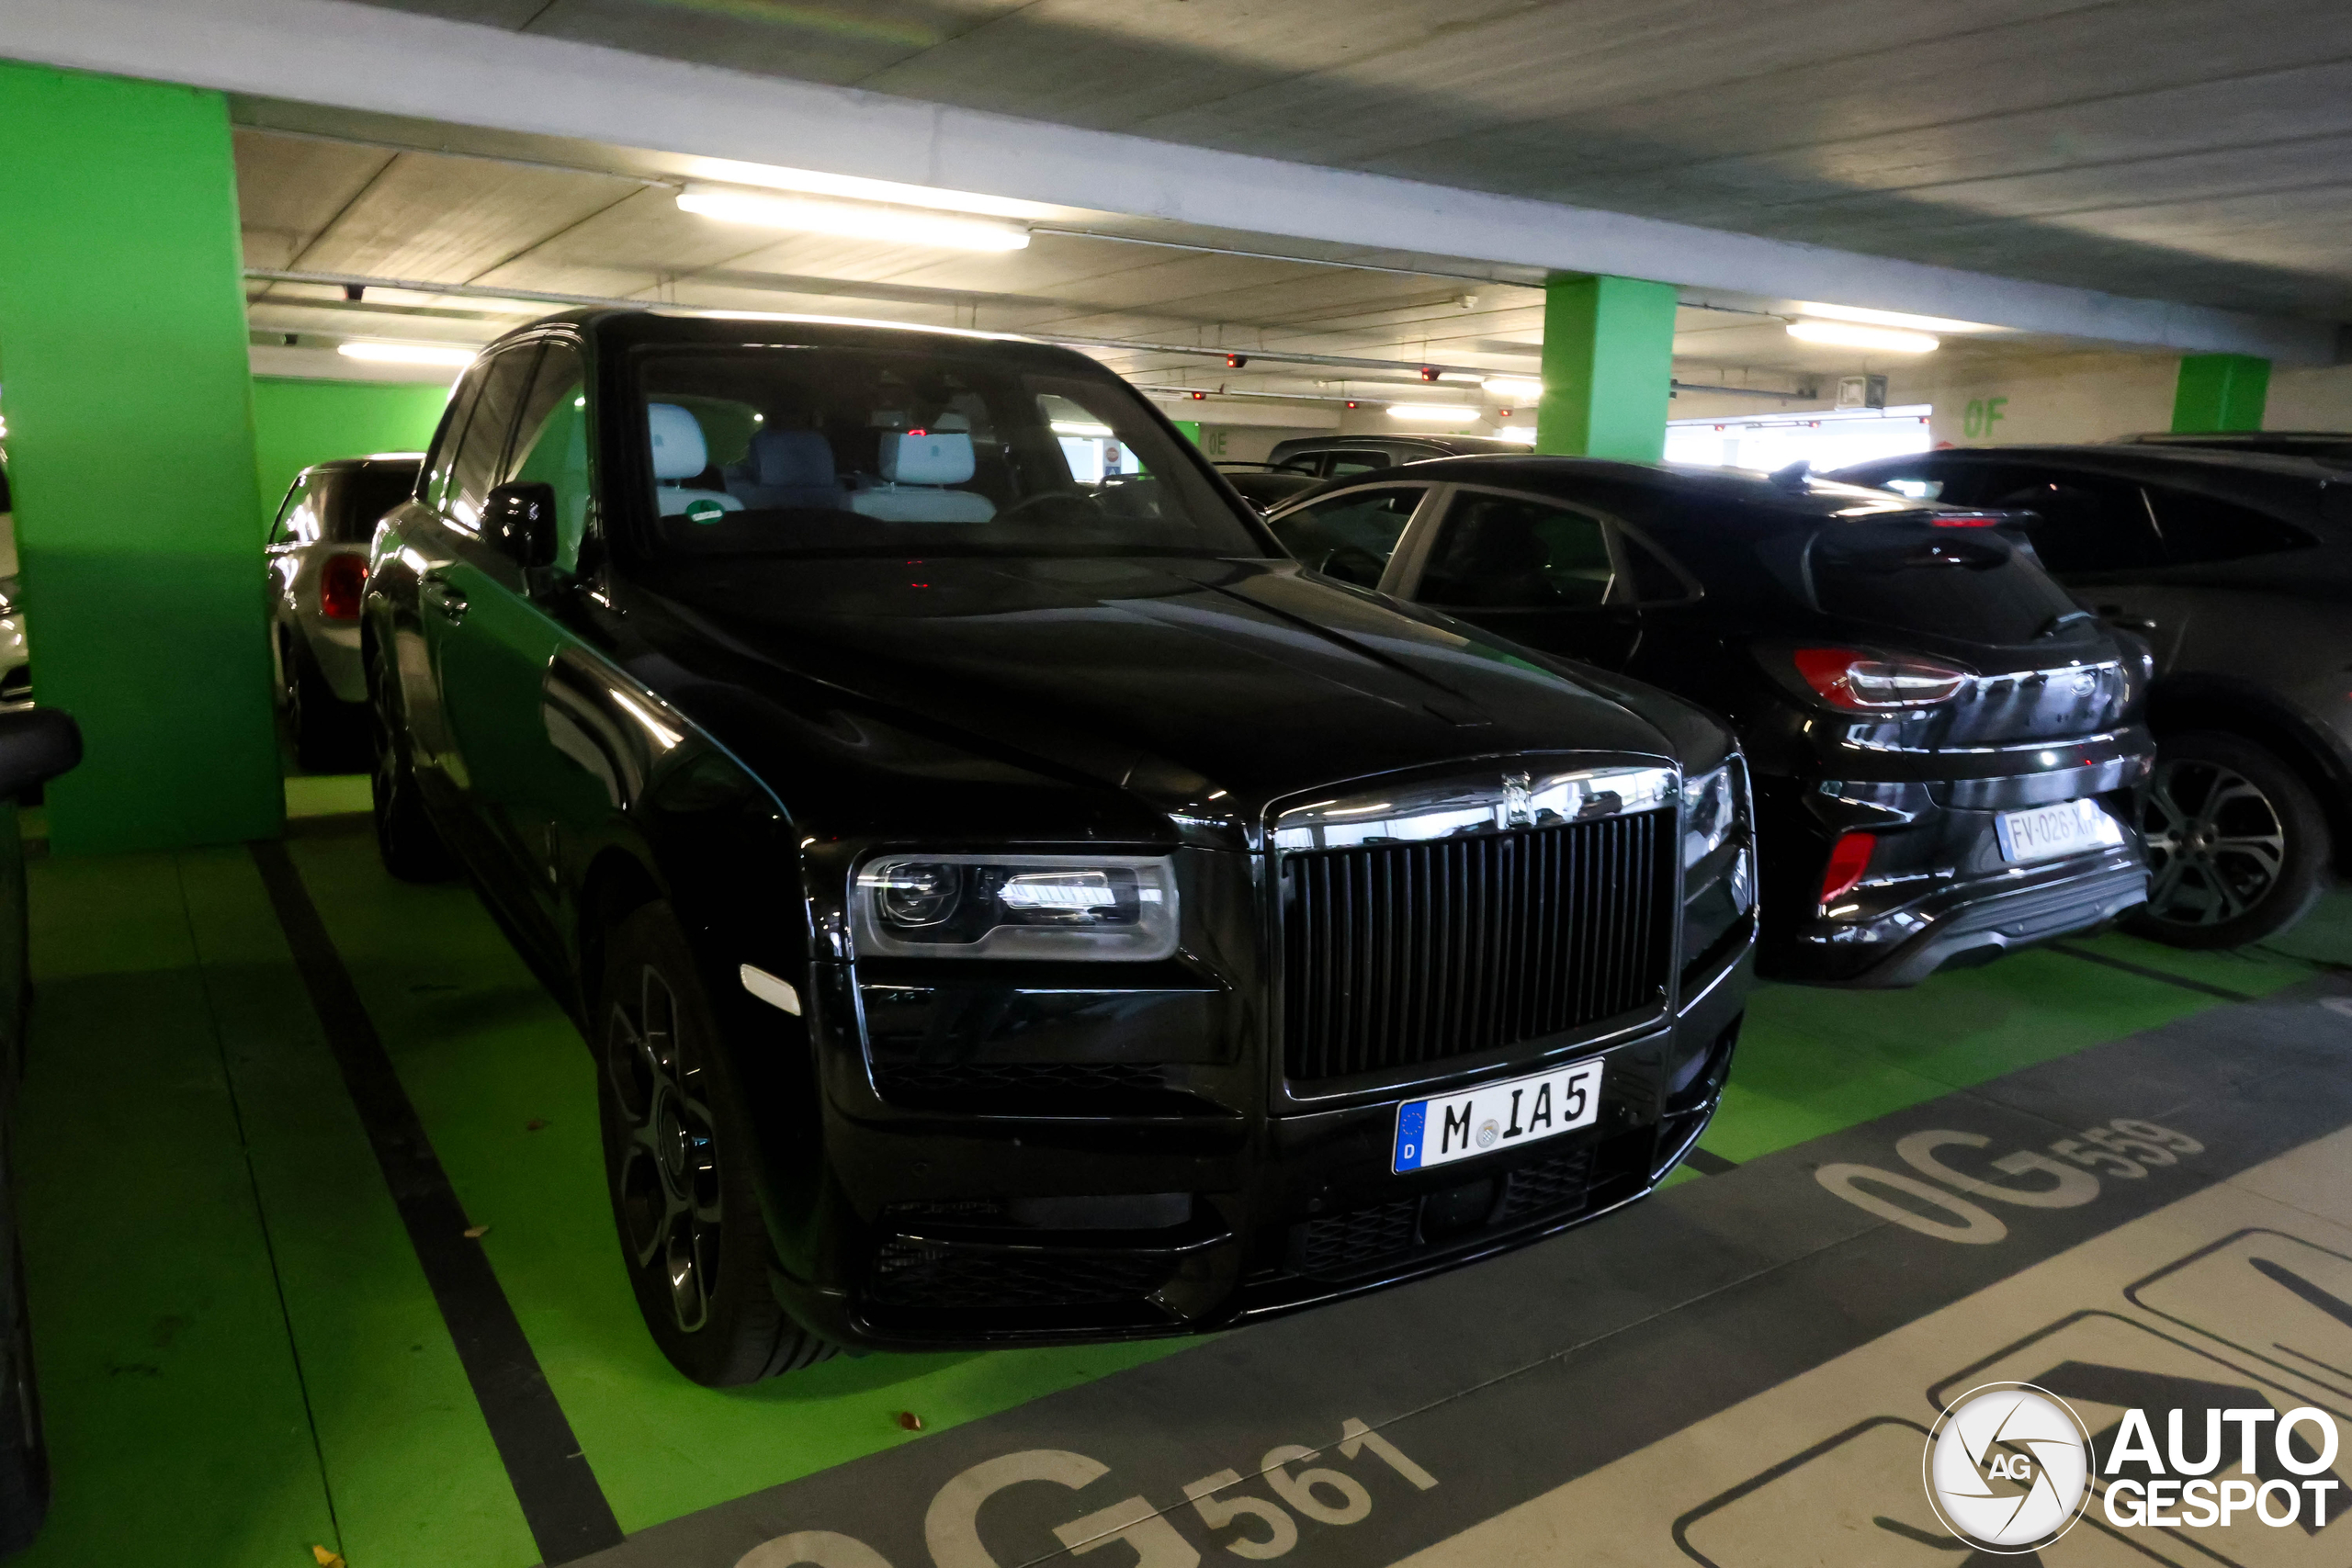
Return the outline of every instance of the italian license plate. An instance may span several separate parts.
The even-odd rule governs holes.
[[[2115,847],[2124,842],[2120,824],[2095,800],[2082,799],[2047,807],[2000,813],[1994,823],[2004,860],[2012,863],[2040,861],[2103,847]]]
[[[1398,1109],[1392,1170],[1400,1173],[1422,1169],[1548,1138],[1594,1123],[1604,1064],[1592,1061],[1486,1086],[1456,1095],[1408,1101]]]

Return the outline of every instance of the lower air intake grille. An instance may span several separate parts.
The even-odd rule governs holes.
[[[1050,1256],[967,1247],[894,1236],[884,1243],[875,1262],[871,1294],[876,1303],[891,1306],[967,1311],[998,1308],[1077,1306],[1133,1303],[1148,1296],[1168,1281],[1172,1269],[1167,1258],[1105,1255]]]
[[[1510,1172],[1496,1224],[1505,1225],[1550,1211],[1581,1203],[1591,1180],[1593,1152],[1589,1146],[1533,1162]]]
[[[1301,1230],[1295,1266],[1299,1273],[1317,1278],[1342,1277],[1359,1268],[1408,1249],[1414,1243],[1419,1201],[1416,1197],[1308,1223]]]
[[[1673,937],[1674,813],[1656,811],[1506,833],[1286,853],[1282,862],[1285,1074],[1295,1083],[1402,1070],[1566,1031],[1660,1002],[1669,973]]]

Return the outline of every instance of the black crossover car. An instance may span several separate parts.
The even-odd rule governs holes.
[[[1750,864],[1743,772],[1730,734],[1680,700],[1491,645],[1467,628],[1304,573],[1160,414],[1078,354],[1011,341],[790,321],[720,321],[619,311],[554,319],[495,343],[460,381],[412,501],[376,536],[362,631],[378,732],[376,823],[387,864],[415,877],[460,863],[592,1043],[621,1247],[653,1337],[689,1377],[722,1384],[790,1368],[835,1345],[929,1347],[1184,1333],[1297,1307],[1510,1247],[1642,1194],[1689,1149],[1720,1094],[1747,989]],[[1073,421],[1109,427],[1149,477],[1091,488],[1073,480],[1053,427]]]
[[[1330,478],[1343,478],[1406,463],[1446,457],[1482,455],[1527,455],[1528,444],[1485,437],[1397,433],[1349,435],[1335,434],[1292,438],[1274,445],[1267,460],[1273,467]]]
[[[1837,476],[1958,504],[2008,510],[2047,568],[2090,610],[2149,639],[2157,666],[2146,713],[2160,748],[2142,820],[2155,873],[2149,903],[2134,930],[2184,946],[2234,946],[2271,935],[2298,920],[2318,897],[2331,868],[2352,841],[2352,473],[2338,460],[2181,443],[1951,449],[1857,466]]]
[[[1764,968],[1792,978],[1879,986],[1911,984],[1953,960],[1971,961],[2111,920],[2144,899],[2148,875],[2127,815],[2152,747],[2133,711],[2145,682],[2145,648],[2098,626],[1985,518],[1802,478],[1525,455],[1423,462],[1334,484],[1272,515],[1269,525],[1293,554],[1323,573],[1432,606],[1521,644],[1652,682],[1724,715],[1737,730],[1754,774],[1762,839]]]

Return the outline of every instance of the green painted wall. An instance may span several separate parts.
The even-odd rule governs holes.
[[[256,458],[263,516],[271,519],[296,475],[311,464],[327,459],[387,451],[421,451],[428,443],[449,395],[447,385],[257,378],[253,384]]]
[[[277,833],[283,812],[264,626],[251,388],[230,127],[223,96],[211,92],[0,62],[0,369],[36,689],[41,701],[72,711],[84,728],[86,761],[48,791],[51,844],[62,853],[237,840]]]
[[[2180,361],[2171,430],[2180,433],[2206,433],[2230,431],[2259,431],[2263,426],[2271,362],[2260,357],[2232,355],[2185,355]]]
[[[1639,461],[1658,461],[1663,454],[1670,390],[1672,344],[1679,291],[1671,285],[1614,276],[1559,276],[1547,281],[1542,370],[1544,391],[1537,412],[1537,451],[1544,454],[1592,456]]]

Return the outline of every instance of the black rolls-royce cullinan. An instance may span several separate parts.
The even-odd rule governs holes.
[[[839,1346],[929,1348],[1170,1334],[1222,1326],[1418,1275],[1530,1241],[1644,1193],[1689,1150],[1722,1090],[1747,988],[1754,876],[1743,768],[1728,731],[1677,698],[1563,666],[1302,570],[1164,419],[1116,378],[1075,353],[1010,340],[834,323],[703,320],[622,310],[550,319],[492,344],[460,381],[411,502],[387,516],[373,544],[363,628],[377,739],[376,827],[386,864],[411,878],[464,870],[592,1044],[621,1249],[653,1337],[686,1376],[724,1384],[792,1369]],[[1109,426],[1146,476],[1095,489],[1074,481],[1054,427]]]

